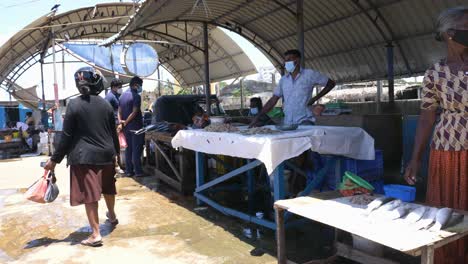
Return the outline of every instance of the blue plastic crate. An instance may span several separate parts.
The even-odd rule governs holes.
[[[345,171],[349,171],[357,175],[367,181],[371,182],[383,180],[384,169],[383,166],[383,154],[381,150],[376,150],[375,156],[375,160],[357,160],[349,158],[327,155],[322,155],[321,158],[322,164],[325,164],[330,161],[333,165],[329,167],[325,178],[322,186],[322,190],[335,190],[340,184]],[[383,193],[383,190],[379,193]]]
[[[383,154],[381,150],[375,150],[375,160],[359,160],[348,158],[344,158],[342,165],[342,171],[349,171],[355,174],[369,182],[372,181],[380,180],[383,178],[384,170]]]
[[[374,193],[381,194],[383,195],[384,193],[384,181],[382,180],[378,180],[376,181],[370,182],[370,183],[375,189],[374,188]]]
[[[399,185],[392,184],[388,185],[384,185],[384,189],[385,195],[391,197],[399,199],[405,202],[412,202],[415,200],[416,192],[416,188],[414,187],[403,185]]]

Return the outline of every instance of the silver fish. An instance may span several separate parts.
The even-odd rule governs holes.
[[[404,206],[400,206],[390,211],[382,211],[381,210],[380,215],[383,219],[392,220],[398,219],[404,216],[408,213],[408,208],[407,208]]]
[[[423,229],[429,227],[435,220],[438,210],[438,208],[434,208],[432,207],[427,210],[422,218],[422,219],[417,222],[416,223],[414,227],[417,230]]]
[[[437,212],[435,220],[435,224],[429,229],[432,231],[437,231],[442,229],[447,223],[450,219],[453,211],[453,209],[449,208],[442,208],[437,211]]]
[[[410,224],[415,223],[421,219],[424,215],[424,214],[428,209],[427,207],[423,206],[418,206],[418,207],[411,210],[410,211],[408,215],[406,216],[404,220],[408,223]]]
[[[381,206],[395,199],[391,197],[389,197],[388,197],[385,196],[374,199],[371,203],[369,203],[366,209],[366,211],[368,214],[375,210]]]
[[[456,225],[464,221],[464,215],[456,212],[453,212],[450,218],[450,219],[445,226],[441,227],[444,228],[451,227]]]
[[[402,201],[400,199],[396,199],[396,200],[391,201],[381,206],[376,210],[378,211],[390,211],[402,205]]]

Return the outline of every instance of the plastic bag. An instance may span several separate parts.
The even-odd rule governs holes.
[[[47,189],[45,193],[44,198],[45,202],[48,203],[52,202],[58,197],[59,193],[59,189],[55,182],[56,182],[56,178],[54,172],[50,172],[48,177],[47,178]]]
[[[344,196],[350,196],[360,194],[369,194],[373,192],[374,188],[373,186],[366,181],[360,177],[348,171],[346,171],[339,188],[340,193]]]
[[[123,132],[121,130],[118,135],[119,143],[121,148],[127,148],[128,145],[127,144],[125,136]]]
[[[47,190],[48,182],[47,177],[48,171],[45,171],[43,176],[31,185],[25,193],[26,199],[39,203],[45,203],[44,196]]]

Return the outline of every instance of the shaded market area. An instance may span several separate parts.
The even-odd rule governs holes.
[[[468,48],[463,43],[468,8],[465,1],[387,0],[308,1],[300,0],[165,0],[104,3],[61,12],[58,5],[20,30],[0,47],[0,87],[10,100],[0,101],[0,232],[0,262],[19,263],[94,263],[99,261],[150,263],[433,263],[451,257],[468,260],[467,248],[468,224],[466,178],[468,171],[467,152],[468,66],[463,60]],[[98,231],[104,239],[87,244],[96,232],[87,206],[88,219],[82,207],[70,207],[77,165],[115,167],[117,222],[100,202]],[[55,172],[60,193],[55,201],[44,205],[31,202],[31,185],[40,175],[40,166],[53,169],[57,162]],[[114,155],[102,154],[94,157],[114,156],[111,163],[72,164],[69,173],[66,163],[87,157],[83,150],[104,147],[100,139],[113,146]],[[113,115],[75,106],[87,96],[102,97],[111,104]],[[109,132],[108,139],[102,139],[103,134],[83,144],[86,132],[99,130],[98,126]],[[31,87],[22,84],[32,70],[41,83]],[[440,19],[436,30],[433,25],[442,11],[449,9],[458,16]],[[93,123],[101,113],[111,125]],[[99,194],[111,195],[101,186]],[[460,249],[454,253],[454,242]]]

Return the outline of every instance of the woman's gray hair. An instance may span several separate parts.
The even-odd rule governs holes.
[[[468,14],[468,6],[462,6],[458,7],[450,8],[442,12],[439,16],[436,23],[436,40],[440,41],[444,40],[442,36],[443,33],[449,31],[447,30],[456,28],[462,24],[461,18],[465,15]]]

